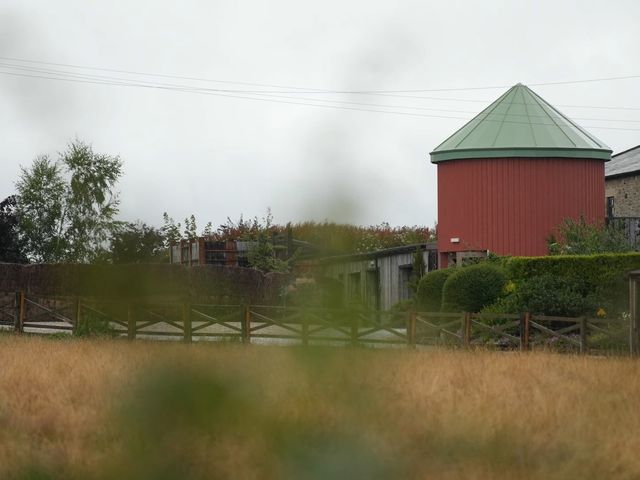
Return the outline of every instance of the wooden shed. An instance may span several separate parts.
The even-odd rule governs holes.
[[[413,270],[413,262],[416,251],[421,252],[427,271],[436,269],[436,243],[422,243],[379,250],[370,252],[326,257],[318,260],[320,271],[324,276],[338,280],[342,283],[344,298],[347,304],[362,304],[374,309],[387,310],[400,301],[409,299],[412,295],[410,286]]]
[[[460,262],[467,253],[477,255],[479,251],[507,255],[539,256],[547,253],[546,239],[564,219],[584,217],[588,222],[603,222],[605,214],[604,195],[604,162],[611,159],[611,149],[567,117],[526,86],[517,83],[479,114],[431,152],[431,160],[438,168],[438,235],[439,267],[445,267],[454,261]]]

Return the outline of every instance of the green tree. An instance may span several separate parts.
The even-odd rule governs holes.
[[[165,240],[165,247],[169,248],[172,245],[178,242],[182,239],[181,228],[181,224],[175,222],[173,218],[169,216],[167,212],[163,212],[163,218],[164,224],[161,230]]]
[[[112,233],[110,244],[110,258],[112,262],[117,264],[130,263],[158,263],[168,261],[168,253],[165,247],[165,240],[162,230],[149,226],[141,221],[133,223],[123,223]]]
[[[20,199],[17,210],[19,235],[28,257],[36,262],[90,262],[104,257],[109,238],[115,227],[119,201],[115,186],[122,172],[122,163],[119,157],[95,153],[91,146],[79,140],[74,140],[55,162],[48,156],[37,157],[30,168],[22,168],[16,186]]]
[[[262,232],[258,236],[253,245],[248,252],[248,259],[249,263],[252,267],[265,272],[287,272],[290,267],[290,263],[294,261],[295,254],[290,260],[284,260],[277,257],[275,247],[271,239],[267,236],[266,232]]]
[[[17,263],[25,263],[27,260],[22,250],[18,235],[18,221],[16,213],[17,205],[17,197],[13,195],[8,197],[0,203],[0,262]]]
[[[417,291],[420,280],[424,277],[427,268],[425,263],[424,258],[423,252],[420,247],[417,247],[413,258],[411,278],[409,285],[411,289],[414,293]]]

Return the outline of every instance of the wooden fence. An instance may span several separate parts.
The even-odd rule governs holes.
[[[394,345],[398,346],[435,345],[451,347],[479,347],[510,350],[546,349],[573,352],[621,352],[629,350],[629,321],[625,319],[612,320],[581,317],[555,317],[526,314],[496,314],[417,312],[400,313],[384,311],[244,305],[214,305],[183,302],[144,301],[124,303],[82,298],[32,296],[21,292],[0,294],[0,326],[16,332],[43,333],[67,332],[79,334],[99,330],[131,339],[178,339],[188,342],[206,339],[233,341],[245,343],[282,343],[308,345],[330,344],[351,345]]]

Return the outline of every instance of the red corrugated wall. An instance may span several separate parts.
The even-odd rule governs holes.
[[[469,250],[486,250],[503,255],[539,256],[547,253],[546,238],[565,218],[583,215],[589,222],[604,221],[604,164],[603,160],[552,158],[489,158],[446,161],[438,164],[438,247],[442,267],[448,253]],[[450,243],[455,236],[461,240],[458,244]]]

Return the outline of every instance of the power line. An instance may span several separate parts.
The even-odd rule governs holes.
[[[445,88],[417,89],[383,90],[340,90],[322,89],[247,82],[214,79],[202,77],[196,77],[142,72],[109,68],[86,66],[75,64],[59,63],[0,56],[0,60],[16,61],[26,63],[59,66],[81,69],[112,72],[148,76],[200,81],[207,82],[222,83],[285,89],[300,90],[304,93],[326,93],[349,94],[375,94],[408,93],[460,91],[466,91],[487,90],[508,88],[513,85],[479,86],[467,87]],[[547,86],[612,81],[640,78],[640,74],[635,75],[615,76],[573,80],[529,83],[530,86]],[[249,92],[236,92],[240,94]],[[270,94],[279,92],[266,92]]]
[[[344,100],[335,100],[304,97],[297,97],[281,95],[265,94],[261,92],[247,91],[243,93],[260,95],[275,98],[279,98],[295,100],[302,100],[325,103],[332,103],[371,107],[442,112],[449,113],[455,113],[476,114],[476,111],[466,110],[458,110],[424,107],[408,105],[395,105],[348,101]],[[127,85],[131,83],[141,84],[138,80],[133,80],[117,77],[113,77],[101,75],[93,75],[33,67],[23,66],[16,66],[13,64],[0,62],[0,66],[17,70],[75,78],[81,79],[100,80],[112,82],[121,82]],[[227,90],[207,89],[200,87],[194,87],[187,85],[180,85],[164,83],[156,83],[152,84],[167,87],[173,87],[183,89],[222,92],[228,92]],[[633,123],[640,123],[640,120],[616,119],[573,117],[576,120]],[[514,113],[506,113],[505,116],[510,117],[546,117],[547,115],[526,114]]]
[[[183,86],[179,86],[126,81],[122,79],[109,79],[105,76],[101,79],[79,78],[83,75],[76,74],[72,77],[64,76],[52,76],[0,71],[0,74],[13,76],[79,83],[158,89],[188,93],[194,93],[241,99],[286,104],[299,105],[334,109],[359,111],[400,115],[416,117],[471,120],[467,117],[423,114],[378,109],[349,107],[337,105],[321,105],[313,103],[279,100],[263,97],[277,97],[273,95],[267,95],[255,93],[251,96],[237,95],[210,89],[203,89]],[[590,126],[584,128],[615,130],[640,131],[640,129],[635,129],[615,127]],[[504,121],[504,123],[527,124],[537,124],[534,122],[524,122]],[[536,123],[540,125],[547,125],[544,123]],[[255,95],[263,95],[261,97]]]
[[[280,90],[272,92],[266,91],[249,91],[226,89],[217,89],[216,91],[232,93],[256,93],[299,94],[357,94],[401,98],[441,101],[469,103],[487,103],[492,100],[469,99],[434,97],[388,93],[381,93],[387,91],[346,91],[311,89],[301,87],[222,80],[198,77],[149,73],[125,70],[85,66],[74,64],[47,62],[0,56],[0,59],[32,64],[48,65],[90,70],[123,73],[145,76],[165,78],[181,79],[194,81],[224,83],[285,89],[296,90],[288,92]],[[636,78],[640,76],[633,75],[622,77],[608,77],[596,79],[588,79],[560,82],[552,82],[529,84],[532,86],[553,85],[602,81]],[[580,105],[556,104],[560,107],[570,108],[609,110],[640,111],[640,107],[624,107]],[[474,89],[497,88],[499,87],[470,87]],[[451,89],[458,91],[463,89]],[[443,109],[436,109],[443,112]],[[505,88],[510,86],[501,86]]]
[[[475,114],[477,111],[465,110],[456,110],[441,108],[434,108],[409,105],[395,105],[337,100],[267,94],[262,91],[242,91],[242,93],[269,97],[274,98],[280,98],[294,100],[303,100],[324,103],[331,103],[381,108],[386,108],[408,110],[430,111],[450,113],[458,113]],[[44,74],[75,78],[85,80],[96,80],[112,82],[116,82],[130,87],[132,83],[143,86],[140,80],[100,75],[92,75],[81,73],[70,72],[63,70],[44,69],[39,67],[19,66],[9,63],[0,62],[0,67],[4,67],[16,70],[32,72]],[[165,83],[156,83],[152,85],[182,89],[230,93],[230,90],[222,90]],[[640,120],[573,117],[576,120],[633,123],[640,123]],[[532,117],[547,117],[547,115],[526,114],[512,113],[506,113],[505,116],[510,117],[521,117],[525,118]],[[149,85],[146,81],[144,85]]]

